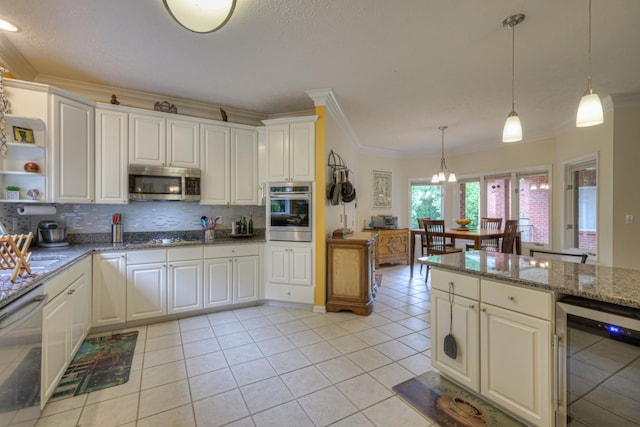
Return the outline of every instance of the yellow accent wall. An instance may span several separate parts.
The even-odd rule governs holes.
[[[315,124],[315,175],[316,189],[315,193],[316,243],[316,251],[315,290],[314,305],[317,307],[324,307],[326,302],[326,245],[325,238],[326,234],[325,225],[325,206],[326,202],[325,198],[326,178],[325,170],[326,124],[326,106],[315,106],[315,112],[318,118]]]

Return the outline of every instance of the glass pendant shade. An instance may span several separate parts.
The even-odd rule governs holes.
[[[512,111],[508,116],[503,130],[503,134],[502,141],[506,143],[522,141],[522,128],[521,123],[519,117],[515,111]]]
[[[165,7],[170,14],[180,25],[193,32],[198,33],[209,33],[215,31],[224,26],[231,16],[235,7],[236,0],[163,0]]]
[[[586,127],[598,125],[603,123],[603,108],[599,97],[592,89],[588,89],[587,91],[581,99],[579,105],[576,120],[576,127]]]
[[[451,172],[448,179],[448,182],[457,182],[456,176],[454,172]]]
[[[436,173],[432,176],[431,183],[437,183],[439,182],[438,173]]]

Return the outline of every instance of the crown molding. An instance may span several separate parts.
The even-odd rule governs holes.
[[[119,102],[124,106],[152,110],[154,103],[161,99],[174,104],[178,107],[178,113],[182,115],[222,121],[220,109],[225,109],[229,122],[257,126],[263,125],[261,121],[267,117],[266,115],[233,108],[189,100],[184,98],[171,97],[133,90],[95,84],[45,75],[38,75],[35,81],[46,84],[78,94],[97,102],[109,103],[112,94],[116,94]]]
[[[2,63],[16,79],[25,80],[34,80],[38,73],[26,59],[5,36],[4,34],[0,33],[0,63]]]
[[[612,104],[613,108],[637,107],[640,106],[640,93],[634,93],[630,94],[613,94],[604,98]]]
[[[264,120],[262,121],[264,125],[272,125],[283,124],[296,123],[311,122],[315,123],[319,116],[317,115],[311,115],[307,116],[299,116],[289,117],[291,116],[280,118]]]
[[[362,150],[363,146],[360,142],[346,115],[339,104],[332,91],[332,89],[325,89],[307,90],[306,93],[313,101],[315,106],[325,106],[327,110],[332,117],[341,127],[347,134],[352,143],[357,149]]]

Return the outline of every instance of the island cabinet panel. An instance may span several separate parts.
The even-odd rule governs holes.
[[[431,306],[432,340],[432,364],[445,376],[501,406],[528,423],[537,426],[552,426],[553,405],[552,356],[551,336],[554,298],[552,292],[518,286],[454,272],[434,268],[432,276]],[[451,332],[456,339],[458,351],[455,359],[444,353],[444,337]]]
[[[481,394],[487,397],[535,425],[550,425],[552,413],[551,372],[551,322],[487,304],[482,304],[481,326],[480,330],[481,342]]]
[[[328,240],[328,266],[327,299],[326,310],[331,311],[349,310],[360,315],[369,315],[373,308],[373,300],[375,289],[374,267],[375,247],[375,234],[369,233],[359,233],[355,236],[344,238],[333,238]]]
[[[480,392],[480,372],[478,364],[479,356],[479,326],[478,317],[479,305],[477,301],[456,295],[450,298],[448,293],[433,289],[431,299],[431,309],[436,321],[431,329],[432,341],[437,344],[432,346],[432,364],[448,376],[454,379],[461,384],[477,392]],[[457,354],[455,359],[445,354],[443,345],[444,339],[450,332],[454,335],[457,345]],[[450,315],[453,306],[453,316]]]

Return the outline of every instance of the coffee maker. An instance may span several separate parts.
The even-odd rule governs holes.
[[[62,226],[56,221],[44,220],[39,222],[37,235],[38,239],[38,246],[45,247],[57,247],[68,246],[69,244],[66,240],[66,227]]]

